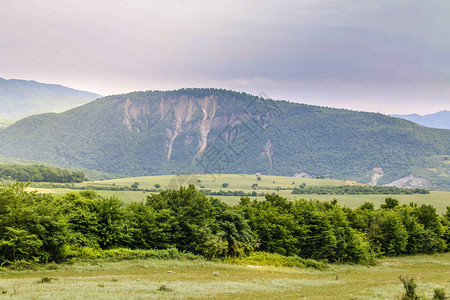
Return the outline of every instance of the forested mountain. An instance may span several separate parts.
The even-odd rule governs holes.
[[[0,117],[15,119],[19,119],[33,114],[37,114],[49,112],[61,112],[86,103],[100,97],[100,95],[88,92],[76,90],[59,85],[39,83],[40,82],[13,79],[7,80],[0,78]]]
[[[402,115],[392,115],[392,116],[408,120],[427,127],[446,129],[450,129],[450,111],[445,110],[441,111],[431,114],[423,115],[414,114]]]
[[[183,89],[165,92],[157,91],[139,92],[105,97],[63,113],[52,113],[28,117],[0,131],[0,155],[12,156],[64,165],[79,166],[108,172],[132,175],[191,173],[257,173],[279,175],[320,176],[354,180],[374,184],[387,184],[397,180],[395,185],[450,189],[450,130],[427,128],[408,121],[380,114],[329,108],[280,101],[268,100],[247,94],[215,89]]]

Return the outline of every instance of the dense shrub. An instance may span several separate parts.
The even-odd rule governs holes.
[[[387,198],[381,209],[375,209],[372,204],[366,203],[356,209],[339,206],[336,201],[326,202],[300,200],[290,201],[278,195],[266,195],[264,200],[260,201],[243,197],[237,207],[232,207],[215,198],[209,198],[191,186],[177,190],[167,190],[147,197],[146,201],[126,205],[116,197],[101,197],[94,191],[71,192],[64,195],[40,195],[34,192],[26,192],[24,183],[16,183],[11,186],[0,187],[0,264],[20,265],[29,261],[60,261],[68,257],[105,257],[121,259],[153,257],[157,251],[179,251],[208,258],[220,258],[227,257],[242,258],[256,252],[252,257],[257,260],[284,257],[283,265],[290,264],[307,265],[305,259],[324,260],[343,263],[371,263],[377,255],[397,255],[441,252],[447,250],[450,238],[450,207],[441,218],[431,205],[399,205],[395,199]]]
[[[22,183],[15,183],[14,185],[4,188],[0,188],[0,257],[1,263],[5,263],[21,260],[28,260],[37,259],[42,261],[55,260],[61,260],[64,256],[64,246],[67,242],[67,238],[68,234],[67,225],[62,214],[56,207],[53,197],[46,195],[41,197],[35,193],[30,193],[25,191],[25,185]]]

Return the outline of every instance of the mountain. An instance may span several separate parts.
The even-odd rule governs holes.
[[[150,91],[108,96],[62,113],[51,113],[27,117],[0,131],[0,155],[43,161],[60,165],[69,165],[132,176],[160,174],[193,173],[237,173],[252,174],[256,173],[291,176],[327,177],[353,180],[374,184],[388,184],[401,179],[403,186],[423,186],[442,189],[450,189],[450,130],[427,128],[408,121],[376,113],[360,112],[265,99],[248,94],[216,89],[182,89],[174,91]]]
[[[76,90],[59,85],[39,83],[40,82],[12,79],[8,80],[0,78],[0,109],[0,117],[15,119],[19,119],[34,114],[38,114],[48,112],[61,112],[91,101],[102,96],[88,92]]]
[[[432,114],[424,115],[413,114],[403,115],[391,115],[391,116],[400,118],[408,120],[427,127],[446,129],[450,129],[450,111],[444,110],[445,111],[440,111]]]

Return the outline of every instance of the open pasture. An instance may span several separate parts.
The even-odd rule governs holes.
[[[113,262],[99,260],[57,265],[42,265],[37,270],[13,271],[4,269],[0,270],[0,291],[4,298],[23,299],[191,299],[262,299],[276,298],[283,299],[397,299],[404,291],[398,276],[406,275],[413,278],[418,285],[417,293],[430,299],[435,288],[444,288],[448,294],[450,290],[450,253],[445,254],[399,257],[380,260],[378,265],[370,267],[358,265],[331,265],[329,269],[322,271],[316,270],[266,266],[240,265],[219,262],[164,260],[136,260]]]
[[[146,176],[142,177],[133,177],[100,181],[92,182],[96,185],[109,185],[114,184],[117,186],[129,186],[135,182],[139,182],[139,188],[148,189],[153,189],[155,184],[161,185],[161,188],[176,188],[182,185],[193,184],[198,188],[214,190],[251,190],[252,185],[256,183],[259,187],[263,187],[271,189],[275,189],[278,187],[292,189],[304,183],[308,186],[331,186],[354,185],[362,185],[353,181],[329,179],[319,179],[278,176],[260,175],[260,180],[258,180],[257,175],[237,174],[208,174],[184,175],[179,175]],[[221,187],[223,183],[229,183],[228,188]]]
[[[254,175],[224,174],[205,174],[201,175],[169,175],[155,176],[133,177],[80,183],[73,185],[78,188],[93,186],[104,188],[112,187],[117,188],[124,187],[128,188],[137,181],[139,189],[155,189],[155,185],[160,185],[161,190],[168,188],[175,189],[193,183],[197,188],[217,192],[221,190],[226,191],[242,191],[249,194],[254,191],[258,193],[276,193],[291,200],[298,199],[314,199],[324,201],[330,201],[336,198],[340,204],[353,208],[360,206],[365,202],[374,203],[376,208],[384,202],[386,197],[392,197],[399,200],[400,204],[408,204],[413,201],[419,205],[425,204],[434,206],[438,213],[443,213],[450,204],[450,191],[432,191],[428,194],[414,194],[376,195],[319,195],[315,194],[307,195],[292,194],[292,189],[304,183],[308,186],[328,186],[361,185],[361,183],[343,180],[288,177],[260,175],[260,180]],[[121,191],[103,190],[96,190],[100,196],[116,196],[126,203],[144,200],[152,192],[125,190]],[[54,193],[63,194],[72,191],[80,191],[76,189],[62,188],[30,188],[40,193]],[[241,196],[215,196],[230,205],[238,205]],[[261,200],[263,196],[252,196],[249,198]],[[255,190],[250,187],[254,184],[259,184]],[[228,183],[227,188],[222,185]]]

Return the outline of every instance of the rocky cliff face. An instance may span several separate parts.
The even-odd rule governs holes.
[[[222,101],[219,105],[218,97],[214,95],[210,95],[205,97],[190,97],[186,96],[174,97],[161,97],[159,101],[145,102],[128,98],[123,100],[118,103],[117,108],[122,111],[123,117],[122,125],[129,131],[139,133],[143,130],[152,130],[158,123],[162,123],[166,124],[165,130],[166,138],[164,143],[167,162],[170,162],[173,151],[173,147],[176,140],[184,136],[185,145],[195,149],[195,154],[192,158],[193,162],[200,159],[202,155],[212,141],[216,139],[216,135],[210,134],[213,129],[216,133],[220,132],[229,127],[226,131],[222,132],[224,139],[230,142],[240,134],[242,129],[238,128],[242,123],[257,120],[263,128],[267,126],[268,121],[274,117],[270,112],[250,111],[243,110],[229,115],[216,116],[216,112],[223,107],[230,108],[235,100],[231,98],[229,103]],[[262,155],[266,157],[272,167],[272,159],[273,151],[270,139],[269,138],[263,148]]]

